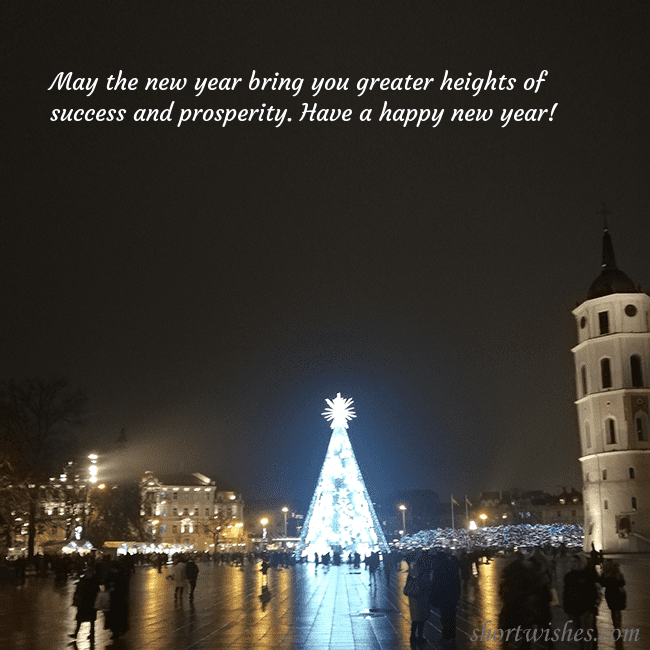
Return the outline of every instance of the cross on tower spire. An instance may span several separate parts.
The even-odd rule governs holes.
[[[603,219],[604,229],[606,231],[608,230],[607,219],[607,215],[608,217],[611,213],[604,202],[603,201],[602,207],[600,210],[596,211],[596,214],[602,215]]]
[[[603,235],[602,261],[601,268],[606,269],[617,269],[614,251],[611,236],[608,229],[607,216],[611,213],[604,202],[601,209],[595,213],[603,216],[603,226],[604,230]]]

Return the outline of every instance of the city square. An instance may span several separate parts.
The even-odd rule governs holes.
[[[86,639],[87,625],[82,626],[76,646],[79,650],[111,648],[126,650],[274,650],[392,650],[412,648],[443,648],[438,612],[434,609],[424,632],[429,643],[413,645],[409,642],[410,623],[407,599],[402,592],[406,575],[404,569],[391,575],[387,586],[383,570],[371,580],[368,571],[344,566],[316,567],[313,563],[271,571],[264,578],[258,565],[241,567],[201,563],[194,602],[175,600],[167,566],[159,574],[155,567],[138,565],[132,578],[129,631],[117,641],[110,641],[110,633],[102,628],[102,613],[98,617],[95,645]],[[73,646],[69,635],[74,629],[73,580],[55,588],[53,578],[28,577],[25,586],[0,585],[0,647],[7,650],[62,650]],[[455,647],[459,650],[501,649],[501,643],[488,638],[489,630],[496,632],[501,604],[498,595],[499,575],[508,558],[500,558],[480,567],[480,573],[465,583],[459,604]],[[598,617],[599,649],[650,648],[650,621],[646,615],[650,604],[650,557],[620,559],[627,582],[629,608],[623,613],[623,628],[630,631],[633,641],[614,643],[611,632],[611,618],[603,598]],[[553,628],[566,632],[567,618],[560,607],[553,607]],[[561,640],[553,646],[561,650],[578,650],[580,644]],[[561,594],[561,578],[569,562],[559,562],[557,584]],[[263,585],[267,583],[271,596],[266,604],[260,600]]]
[[[7,59],[2,121],[8,128],[0,261],[3,314],[0,330],[0,650],[597,650],[650,649],[650,265],[648,83],[650,3],[435,2],[309,0],[305,3],[132,0],[124,10],[113,3],[11,2],[4,22]]]

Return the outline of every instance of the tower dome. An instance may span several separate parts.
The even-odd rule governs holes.
[[[588,292],[587,300],[618,293],[636,293],[637,291],[633,282],[625,273],[617,268],[611,236],[608,230],[607,223],[604,227],[603,240],[602,269],[601,273],[594,281],[591,285]]]

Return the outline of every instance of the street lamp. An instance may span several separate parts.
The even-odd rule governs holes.
[[[287,535],[287,519],[288,507],[284,507],[283,506],[282,511],[284,514],[284,536],[286,539]]]
[[[483,513],[481,515],[480,513],[480,518],[482,521],[482,525],[485,526],[485,523],[487,519],[487,515]]]
[[[88,458],[92,464],[89,466],[90,482],[94,484],[97,480],[97,475],[98,471],[97,464],[96,465],[98,456],[95,454],[88,454]]]
[[[268,523],[268,519],[265,517],[260,520],[260,522],[263,528],[263,533],[262,537],[263,541],[265,541],[267,537],[267,532],[266,527]]]
[[[98,455],[93,453],[88,455],[88,459],[90,460],[90,465],[88,469],[89,473],[89,484],[95,484],[99,478],[97,478],[98,470],[97,463]],[[90,495],[90,488],[88,484],[85,485],[85,502],[83,506],[83,531],[86,535],[87,520],[91,512]]]
[[[406,530],[405,523],[405,516],[406,506],[402,504],[402,505],[399,506],[399,508],[402,512],[403,525],[403,529],[404,533],[401,534],[404,534]]]

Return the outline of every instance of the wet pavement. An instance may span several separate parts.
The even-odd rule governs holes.
[[[29,577],[24,586],[0,585],[0,649],[5,650],[79,650],[111,648],[118,650],[268,650],[272,649],[317,650],[389,650],[415,647],[442,648],[439,616],[434,609],[425,630],[429,645],[412,646],[409,642],[410,626],[407,598],[402,594],[405,572],[392,573],[389,586],[382,571],[372,580],[367,571],[356,571],[345,566],[327,568],[304,565],[290,569],[270,570],[266,578],[255,568],[247,566],[243,571],[236,567],[199,564],[200,571],[194,602],[190,603],[186,593],[182,602],[174,602],[173,582],[166,580],[167,568],[160,575],[154,568],[137,567],[131,584],[130,629],[126,636],[116,641],[109,640],[110,632],[103,630],[103,614],[99,612],[94,647],[86,637],[89,624],[83,624],[76,645],[69,637],[75,626],[75,609],[71,607],[74,580],[56,588],[52,578]],[[480,575],[469,580],[464,587],[458,612],[457,649],[503,648],[501,642],[485,638],[486,629],[496,629],[500,604],[498,596],[499,573],[507,561],[500,559],[480,568]],[[628,609],[623,612],[623,627],[638,629],[638,640],[614,643],[607,629],[612,628],[610,614],[603,598],[598,619],[600,649],[627,648],[650,649],[650,557],[619,559],[627,581]],[[554,607],[554,628],[562,628],[567,620],[560,607]],[[581,647],[577,642],[555,643],[554,649],[570,650]],[[270,597],[267,603],[259,598],[266,580]],[[564,565],[558,569],[558,583],[561,584]]]

